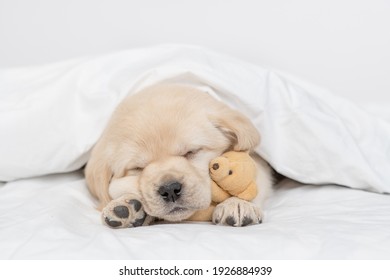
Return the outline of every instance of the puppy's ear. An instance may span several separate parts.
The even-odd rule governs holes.
[[[109,186],[112,176],[113,178],[113,173],[110,168],[107,161],[100,159],[96,153],[92,153],[91,157],[87,164],[85,169],[85,173],[87,185],[91,193],[99,200],[99,204],[98,209],[103,209],[111,200],[109,193]]]
[[[215,114],[209,116],[209,118],[215,127],[222,131],[223,134],[230,140],[235,151],[250,151],[254,149],[260,142],[260,134],[250,120],[250,119],[245,116],[239,112],[225,106]]]

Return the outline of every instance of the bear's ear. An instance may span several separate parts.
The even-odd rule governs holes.
[[[219,110],[213,114],[209,115],[209,118],[213,125],[221,131],[230,141],[235,152],[236,151],[250,151],[254,149],[260,142],[260,134],[250,120],[245,116],[239,112],[230,108],[226,106],[221,106]]]

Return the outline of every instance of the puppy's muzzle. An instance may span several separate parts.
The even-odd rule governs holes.
[[[180,197],[182,188],[182,184],[178,182],[174,181],[175,182],[170,182],[166,184],[159,187],[158,191],[164,201],[169,202],[173,202],[177,201]]]

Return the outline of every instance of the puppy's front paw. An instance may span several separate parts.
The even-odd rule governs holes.
[[[120,197],[119,199],[113,200],[103,209],[102,214],[102,222],[112,228],[119,228],[136,227],[140,226],[149,225],[153,221],[153,217],[147,215],[143,209],[142,205],[140,201],[136,199],[127,197]]]
[[[213,223],[221,225],[228,225],[238,227],[262,223],[262,213],[260,209],[256,206],[250,202],[240,199],[236,197],[231,197],[223,202],[216,206],[215,210],[214,210],[212,219]]]

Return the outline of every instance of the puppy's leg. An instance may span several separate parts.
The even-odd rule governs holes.
[[[232,197],[217,205],[213,213],[212,219],[213,223],[221,225],[228,225],[238,227],[261,223],[263,215],[261,209],[253,203],[246,201],[236,197]]]
[[[138,189],[138,176],[126,176],[121,178],[114,178],[111,182],[109,188],[110,195],[113,199],[102,209],[102,222],[112,228],[119,228],[136,227],[150,224],[154,219],[145,212],[142,205],[142,201],[140,193]]]
[[[122,228],[143,226],[148,225],[153,222],[154,218],[148,215],[143,209],[142,203],[132,194],[125,194],[118,198],[109,202],[102,212],[102,222],[112,228]]]

